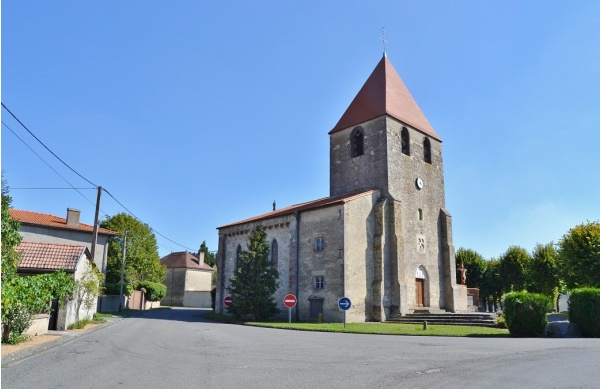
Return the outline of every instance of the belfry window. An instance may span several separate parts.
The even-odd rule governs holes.
[[[431,147],[430,142],[428,138],[425,138],[423,142],[423,149],[424,157],[424,161],[431,164]]]
[[[236,252],[236,270],[239,266],[241,257],[242,248],[241,245],[238,245]]]
[[[271,264],[274,269],[277,269],[278,265],[278,244],[276,240],[273,240],[271,247]]]
[[[351,157],[353,158],[364,154],[364,136],[361,127],[356,127],[352,132],[350,141],[351,145]]]
[[[408,131],[404,126],[401,132],[401,149],[402,153],[406,155],[410,155],[410,140]]]

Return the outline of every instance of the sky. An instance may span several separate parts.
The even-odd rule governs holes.
[[[278,208],[329,196],[329,133],[380,60],[383,52],[382,30],[385,26],[386,54],[443,142],[446,207],[452,215],[454,246],[474,249],[487,259],[498,257],[514,244],[532,250],[537,243],[556,242],[575,225],[600,219],[600,27],[600,2],[594,1],[378,1],[154,1],[60,2],[4,0],[1,11],[1,102],[48,148],[70,167],[63,165],[2,108],[1,167],[16,208],[66,217],[67,208],[80,209],[82,222],[93,225],[97,185],[102,186],[101,217],[128,211],[155,230],[161,257],[173,251],[196,251],[203,240],[211,250],[217,250],[219,226],[271,211],[274,199]]]

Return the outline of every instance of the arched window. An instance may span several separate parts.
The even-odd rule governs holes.
[[[353,158],[364,154],[364,136],[361,127],[356,127],[353,131],[351,135],[351,157]]]
[[[410,155],[410,140],[408,131],[404,126],[401,132],[401,150],[403,154]]]
[[[274,239],[271,245],[271,264],[274,269],[277,269],[278,265],[278,244],[276,240]]]
[[[238,245],[236,252],[236,270],[239,266],[241,257],[242,248],[241,245]]]
[[[425,138],[423,142],[424,161],[431,164],[431,147],[430,142],[428,138]]]

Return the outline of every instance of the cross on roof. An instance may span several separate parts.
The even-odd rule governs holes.
[[[385,27],[382,27],[382,37],[379,39],[381,39],[383,44],[384,53],[385,55],[386,51],[385,45],[388,41],[385,38]]]

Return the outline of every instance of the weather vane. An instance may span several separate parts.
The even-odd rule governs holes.
[[[386,48],[385,46],[388,41],[385,38],[385,27],[382,27],[382,37],[379,39],[381,39],[383,44],[383,49],[385,55],[386,52]]]

